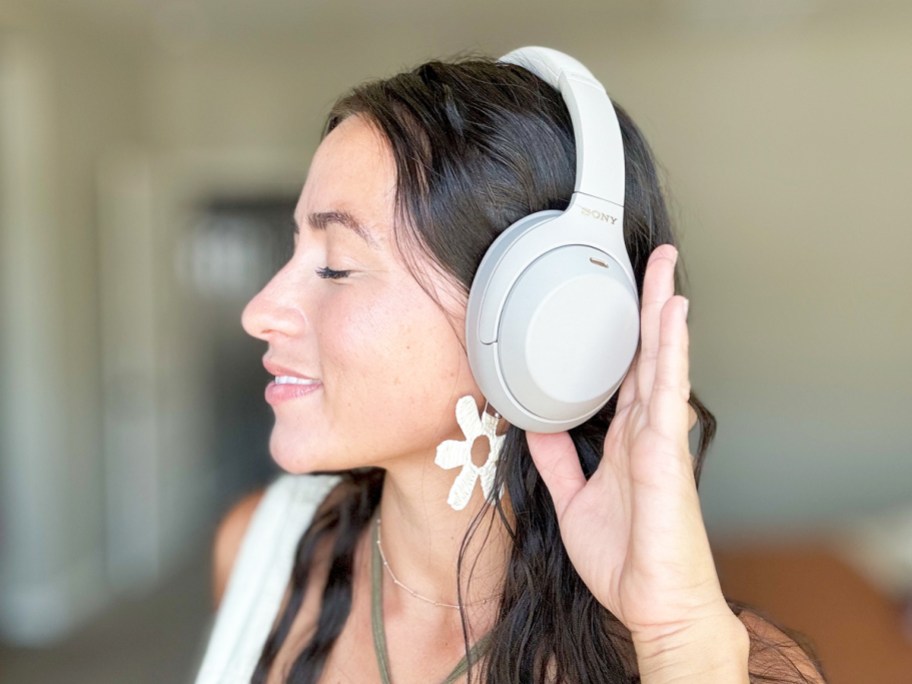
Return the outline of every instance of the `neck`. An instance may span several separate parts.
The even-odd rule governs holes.
[[[496,606],[500,593],[508,557],[509,539],[496,511],[485,502],[478,484],[468,505],[462,511],[454,511],[447,503],[447,496],[458,471],[437,469],[432,458],[410,462],[417,465],[391,464],[387,469],[379,511],[382,522],[382,549],[389,565],[398,580],[414,592],[440,603],[458,604],[457,577],[462,590],[462,604],[471,611],[483,606]],[[441,610],[440,606],[432,606],[389,582],[397,595],[396,602],[405,608]],[[479,511],[484,510],[480,524],[463,550],[461,578],[457,574],[457,566],[466,533]]]

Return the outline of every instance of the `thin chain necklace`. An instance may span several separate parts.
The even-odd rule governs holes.
[[[377,532],[377,537],[376,542],[377,546],[383,566],[395,584],[417,599],[435,606],[452,609],[461,610],[463,606],[437,601],[420,594],[403,583],[398,579],[389,564],[382,549],[381,536],[381,520],[379,515],[376,520]],[[482,604],[486,604],[493,596],[471,604],[463,604],[466,606]]]
[[[381,547],[378,542],[374,547],[372,551],[371,568],[371,626],[375,653],[381,677],[382,684],[392,684],[390,676],[389,655],[383,621],[383,612],[382,585],[383,577]],[[491,633],[489,632],[478,640],[460,660],[442,684],[452,684],[458,680],[466,673],[470,666],[476,665],[481,659],[485,657],[490,647]],[[379,519],[376,519],[373,531],[373,541],[379,542]]]

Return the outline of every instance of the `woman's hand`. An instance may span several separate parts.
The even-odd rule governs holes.
[[[532,457],[552,496],[560,524],[563,541],[576,570],[597,599],[631,631],[639,653],[641,644],[658,644],[683,633],[712,633],[695,627],[740,624],[723,599],[701,514],[688,440],[690,426],[688,361],[687,300],[674,294],[673,274],[678,253],[672,245],[662,245],[652,253],[645,273],[641,319],[641,348],[621,387],[616,412],[606,436],[602,461],[593,476],[586,482],[569,434],[527,434]]]

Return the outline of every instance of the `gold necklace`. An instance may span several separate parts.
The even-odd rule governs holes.
[[[423,595],[412,589],[400,581],[396,576],[389,564],[382,549],[381,536],[381,520],[379,515],[376,520],[377,530],[377,537],[376,542],[382,564],[392,580],[395,584],[417,599],[435,606],[459,610],[466,606],[485,604],[493,597],[486,598],[480,601],[462,606],[455,604],[451,604],[434,600]]]

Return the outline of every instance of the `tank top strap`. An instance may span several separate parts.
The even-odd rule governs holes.
[[[371,613],[372,629],[375,651],[381,676],[382,684],[392,684],[390,680],[388,651],[382,615],[382,560],[379,553],[378,534],[379,530],[376,520],[373,525],[371,573]],[[470,663],[477,663],[486,653],[490,644],[491,634],[487,633],[472,646],[467,655],[463,656],[442,684],[452,684],[467,672]]]
[[[233,567],[225,593],[216,616],[196,684],[222,684],[226,682],[250,681],[264,644],[272,628],[288,584],[297,544],[315,514],[317,508],[340,479],[336,476],[292,475],[287,474],[279,477],[269,486],[253,514]]]

